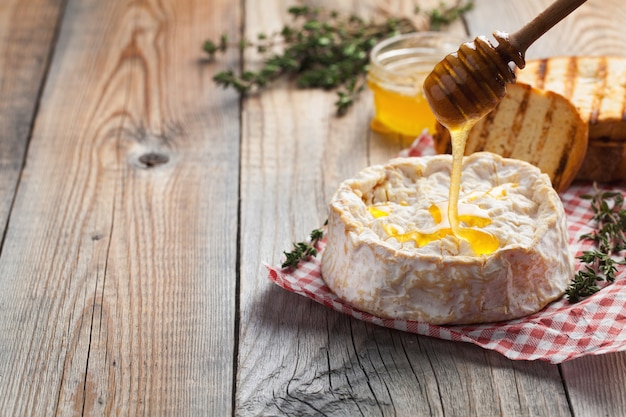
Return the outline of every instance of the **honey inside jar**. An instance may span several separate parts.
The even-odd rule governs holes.
[[[425,129],[433,131],[436,121],[425,98],[421,92],[414,95],[407,95],[385,89],[378,84],[368,80],[368,84],[374,95],[374,102],[377,110],[375,117],[370,125],[371,129],[379,133],[386,133],[390,132],[399,133],[408,136],[417,136]]]
[[[465,39],[449,34],[437,32],[419,32],[392,37],[377,44],[372,50],[368,75],[368,85],[373,93],[375,112],[371,125],[372,130],[382,133],[396,133],[414,137],[418,136],[426,129],[432,132],[435,127],[436,120],[424,95],[422,87],[424,81],[433,68],[447,54],[456,50]]]

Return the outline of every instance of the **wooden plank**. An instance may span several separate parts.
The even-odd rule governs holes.
[[[231,414],[238,197],[239,101],[235,94],[217,89],[210,78],[223,65],[207,66],[200,61],[202,40],[226,32],[235,37],[240,26],[241,8],[227,0],[110,2],[69,0],[8,230],[0,267],[0,415],[227,415]],[[236,57],[237,52],[225,56],[226,65]]]
[[[59,23],[59,16],[63,9],[61,0],[45,1],[40,0],[25,2],[18,0],[5,0],[0,5],[0,72],[0,173],[0,236],[4,235],[5,228],[22,167],[41,88],[44,81],[45,71],[48,65],[54,39]]]
[[[565,393],[557,367],[540,362],[517,363],[471,345],[447,342],[376,327],[334,312],[299,296],[288,293],[268,283],[262,262],[279,262],[283,251],[289,249],[291,242],[303,240],[313,228],[320,226],[326,216],[326,203],[339,183],[367,165],[387,160],[404,146],[400,138],[387,138],[370,133],[368,126],[373,113],[371,102],[366,97],[343,119],[332,117],[334,94],[296,90],[288,83],[282,83],[258,95],[245,100],[243,110],[241,219],[242,225],[240,323],[236,404],[236,415],[444,415],[448,416],[491,415],[521,416],[570,415]],[[260,5],[248,1],[246,31],[250,37],[261,31],[267,32],[284,25],[287,1]],[[349,10],[357,5],[347,2],[333,2],[333,6]]]
[[[281,82],[261,94],[245,100],[243,109],[241,217],[242,243],[241,251],[240,336],[236,405],[236,415],[312,415],[316,413],[316,404],[307,404],[308,397],[302,394],[303,387],[317,375],[316,366],[321,373],[328,369],[327,350],[329,323],[348,322],[346,318],[333,314],[311,302],[278,289],[268,281],[261,262],[279,260],[283,250],[288,250],[292,241],[301,240],[313,229],[322,225],[326,215],[326,201],[330,187],[326,186],[325,181],[338,181],[345,175],[361,168],[367,164],[367,129],[352,122],[356,118],[364,121],[368,116],[360,106],[339,122],[335,119],[333,106],[334,94],[296,89],[291,84]],[[285,10],[292,3],[284,1],[260,2],[248,1],[246,5],[246,35],[252,39],[259,32],[269,33],[290,22]],[[337,415],[348,415],[354,404],[335,402]],[[345,133],[327,150],[333,128]],[[336,160],[336,148],[351,153],[352,157],[343,161]],[[335,2],[338,10],[351,11],[349,2]],[[323,377],[311,387],[325,389],[327,383]],[[247,55],[249,65],[254,65],[254,56]]]

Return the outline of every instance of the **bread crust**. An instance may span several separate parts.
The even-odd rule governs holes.
[[[516,72],[518,81],[561,94],[573,103],[578,110],[583,120],[589,124],[588,133],[589,141],[587,154],[576,179],[606,182],[626,180],[626,85],[626,58],[615,56],[569,56],[565,57],[553,57],[527,61],[525,68]]]
[[[478,256],[467,252],[454,236],[419,248],[409,242],[402,245],[380,232],[380,222],[397,220],[383,218],[376,220],[368,213],[368,205],[383,204],[385,199],[394,204],[427,205],[446,191],[448,184],[442,181],[449,173],[450,155],[413,158],[398,158],[385,165],[369,167],[354,178],[341,184],[331,201],[327,235],[327,245],[322,257],[322,276],[329,287],[338,297],[357,308],[380,317],[403,319],[435,324],[465,324],[509,320],[536,312],[563,294],[573,275],[573,259],[569,250],[566,220],[562,204],[547,176],[531,165],[521,161],[502,158],[494,154],[481,152],[465,158],[464,173],[467,179],[484,177],[477,194],[502,186],[518,196],[506,200],[504,191],[498,191],[493,204],[486,199],[477,201],[491,211],[494,222],[491,232],[498,236],[502,246],[493,254]],[[470,190],[466,181],[462,198],[469,198]],[[470,186],[478,180],[469,180]]]

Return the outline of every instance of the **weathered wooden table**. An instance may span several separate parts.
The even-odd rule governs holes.
[[[214,64],[206,61],[200,47],[205,39],[227,33],[232,39],[280,29],[286,21],[289,1],[171,0],[107,1],[93,0],[2,0],[0,7],[0,315],[0,416],[109,415],[236,416],[315,415],[340,416],[626,416],[626,353],[576,359],[558,366],[540,362],[516,362],[474,346],[422,337],[364,324],[269,283],[262,262],[278,263],[291,242],[303,239],[326,218],[326,203],[339,182],[366,166],[395,156],[405,143],[370,132],[368,125],[373,112],[368,94],[343,118],[334,117],[334,93],[298,89],[283,80],[262,94],[242,100],[234,92],[216,87],[211,78],[216,72],[246,64],[255,57],[230,51]],[[564,54],[626,54],[626,3],[622,0],[591,0],[529,49],[528,58]],[[474,9],[449,30],[488,35],[494,30],[514,31],[549,4],[549,0],[476,0]],[[337,1],[307,3],[366,15],[379,12],[411,15],[415,1]]]

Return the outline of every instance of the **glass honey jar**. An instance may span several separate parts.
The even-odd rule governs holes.
[[[415,137],[419,135],[426,129],[433,132],[436,121],[423,94],[423,82],[434,66],[438,63],[449,53],[456,51],[462,43],[466,42],[467,38],[444,32],[415,32],[389,38],[378,43],[371,51],[367,82],[373,93],[375,116],[371,123],[372,130],[382,133],[392,132]]]

